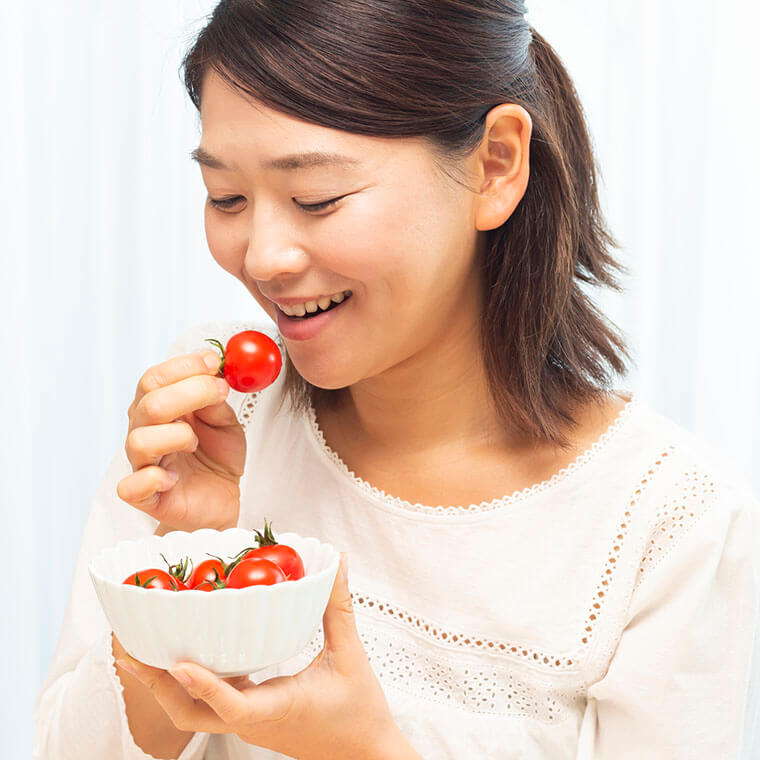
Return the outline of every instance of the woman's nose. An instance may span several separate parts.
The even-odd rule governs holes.
[[[259,281],[267,281],[286,274],[297,274],[305,270],[308,265],[308,255],[292,230],[283,220],[278,221],[272,217],[262,218],[258,213],[252,222],[244,264],[247,274],[253,279]]]

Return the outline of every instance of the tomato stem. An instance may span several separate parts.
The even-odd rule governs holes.
[[[259,546],[269,546],[278,544],[272,532],[271,523],[267,524],[266,517],[264,520],[264,532],[263,536],[257,529],[255,532],[257,534],[256,541]]]
[[[217,347],[221,352],[221,363],[218,369],[217,374],[223,377],[224,375],[224,369],[226,357],[225,350],[223,346],[219,340],[215,338],[208,339],[207,337],[206,341],[211,343]]]
[[[163,554],[161,552],[161,555],[169,569],[169,574],[183,583],[187,581],[192,572],[193,562],[186,555],[185,559],[175,564],[170,564]],[[190,566],[188,570],[188,562]]]

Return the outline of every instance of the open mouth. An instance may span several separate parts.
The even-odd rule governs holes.
[[[303,316],[297,316],[285,315],[287,319],[294,321],[304,321],[328,312],[337,308],[348,301],[353,296],[349,292],[340,303],[332,301],[326,309],[322,309],[318,304],[316,312],[308,312]]]

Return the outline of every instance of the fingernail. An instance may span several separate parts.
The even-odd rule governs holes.
[[[179,480],[179,474],[176,472],[172,470],[167,470],[167,474],[170,479],[175,482]]]
[[[207,354],[204,356],[204,360],[209,369],[218,370],[221,362],[220,358],[218,354],[214,353],[215,354]]]
[[[132,675],[137,676],[136,670],[131,664],[124,660],[118,659],[116,662],[118,666]]]
[[[173,669],[169,671],[173,677],[181,684],[185,687],[189,686],[192,682],[192,679],[187,672],[181,669]]]

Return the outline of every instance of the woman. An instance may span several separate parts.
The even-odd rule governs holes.
[[[107,473],[88,522],[61,642],[38,701],[38,758],[145,758],[436,758],[735,758],[741,742],[758,612],[757,504],[694,437],[610,384],[629,359],[623,340],[592,304],[581,286],[619,287],[597,196],[593,155],[577,95],[556,53],[525,21],[523,3],[488,0],[291,0],[222,1],[184,61],[185,82],[202,120],[202,142],[195,152],[209,196],[205,212],[208,246],[219,265],[239,279],[272,320],[286,358],[286,371],[266,390],[246,397],[213,376],[219,361],[204,339],[226,338],[250,324],[200,326],[176,341],[167,360],[147,370],[138,384],[125,445]],[[102,546],[153,532],[262,525],[267,516],[279,530],[317,536],[341,548],[352,567],[339,573],[319,632],[307,650],[283,665],[242,678],[221,680],[191,662],[166,673],[133,660],[108,628],[86,577],[86,563]]]

